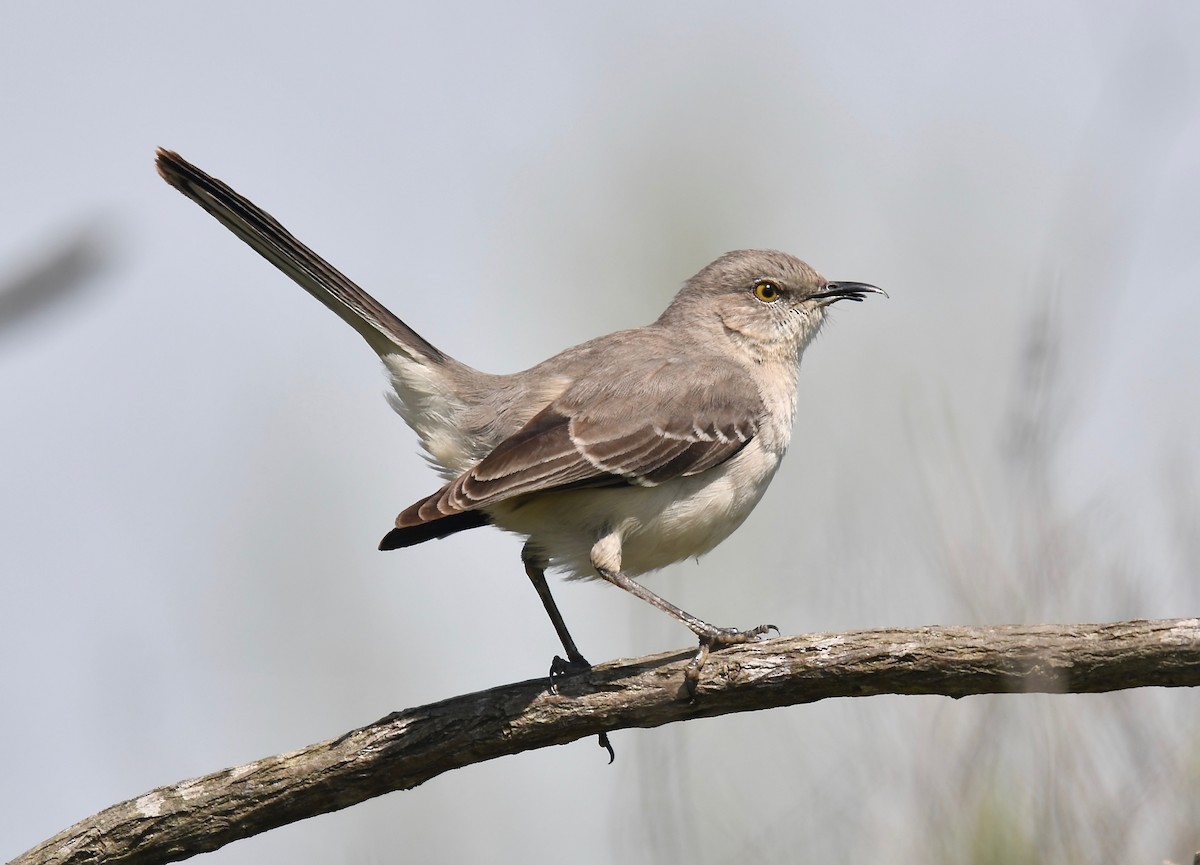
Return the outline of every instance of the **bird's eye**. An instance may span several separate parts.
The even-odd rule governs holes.
[[[780,290],[777,284],[769,280],[759,280],[754,285],[753,292],[755,297],[759,300],[765,303],[773,303],[779,299],[780,295]]]

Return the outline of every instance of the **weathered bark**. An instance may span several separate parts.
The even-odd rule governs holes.
[[[820,634],[782,638],[727,649],[710,656],[694,701],[684,698],[683,672],[693,650],[605,664],[561,684],[556,695],[543,679],[513,684],[395,713],[368,726],[305,748],[157,789],[111,807],[67,829],[13,861],[12,865],[55,863],[159,863],[177,861],[297,820],[340,809],[391,791],[412,788],[444,772],[481,761],[629,727],[651,727],[688,719],[812,702],[826,698],[891,694],[936,694],[959,697],[976,694],[1022,692],[1086,693],[1152,686],[1200,686],[1200,618],[1103,624],[984,627],[931,627]]]

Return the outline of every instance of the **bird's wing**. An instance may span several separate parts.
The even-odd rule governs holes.
[[[609,369],[604,377],[592,376],[575,384],[471,468],[436,493],[404,510],[395,522],[400,529],[483,508],[527,494],[585,486],[624,485],[653,486],[673,478],[696,475],[723,463],[744,448],[757,433],[764,409],[757,387],[745,370],[733,363],[715,360],[692,366],[675,357],[639,369]]]

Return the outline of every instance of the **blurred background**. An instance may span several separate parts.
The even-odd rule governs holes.
[[[774,246],[804,257],[829,277],[881,284],[892,298],[839,307],[805,360],[793,449],[757,513],[715,553],[647,578],[650,586],[703,619],[745,627],[768,619],[787,633],[930,624],[1073,622],[1196,615],[1200,602],[1200,8],[1193,3],[396,4],[7,2],[0,15],[0,509],[1,855],[7,860],[92,812],[155,787],[339,735],[395,710],[542,674],[559,645],[519,564],[519,540],[486,530],[386,555],[374,547],[398,511],[437,486],[410,433],[384,402],[381,365],[351,330],[154,174],[153,148],[167,145],[248,195],[447,352],[488,371],[515,371],[595,334],[652,321],[685,278],[729,248]],[[205,858],[213,863],[454,861],[675,863],[741,860],[936,862],[1184,862],[1200,844],[1200,693],[1145,689],[1108,695],[852,699],[614,734],[615,765],[590,740],[455,771],[419,787],[231,845]],[[692,646],[690,633],[607,585],[554,583],[580,648],[595,661]]]

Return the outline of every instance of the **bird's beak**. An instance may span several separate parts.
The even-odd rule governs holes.
[[[812,295],[807,299],[821,301],[818,306],[826,306],[841,300],[863,301],[867,293],[877,293],[887,297],[887,293],[882,289],[873,285],[856,282],[830,282],[825,285],[823,290]]]

